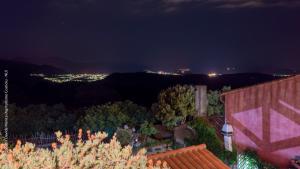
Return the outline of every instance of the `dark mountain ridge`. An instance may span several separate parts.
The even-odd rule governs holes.
[[[15,103],[20,106],[25,106],[29,104],[53,104],[62,103],[71,108],[102,104],[109,102],[124,100],[131,100],[139,104],[149,107],[155,102],[160,91],[177,84],[200,85],[206,85],[209,90],[213,90],[220,89],[224,86],[230,86],[234,89],[269,81],[279,78],[271,75],[256,73],[227,74],[215,77],[209,77],[203,74],[193,74],[176,76],[172,75],[165,75],[151,74],[142,72],[132,73],[113,73],[103,80],[92,82],[77,82],[55,83],[48,81],[38,77],[31,77],[29,73],[38,73],[51,74],[64,73],[64,71],[51,66],[30,64],[19,62],[6,61],[0,60],[1,69],[9,69],[9,103]],[[3,93],[1,92],[0,97],[3,98]]]
[[[25,75],[32,73],[36,73],[51,74],[65,73],[65,71],[61,69],[57,68],[53,66],[47,65],[38,65],[24,62],[20,61],[2,60],[0,58],[0,66],[1,70],[7,69],[10,73]]]

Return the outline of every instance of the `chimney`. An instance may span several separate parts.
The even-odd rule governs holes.
[[[208,99],[207,98],[207,86],[201,85],[196,85],[195,88],[196,89],[195,94],[195,104],[197,115],[198,116],[206,116],[207,114]]]

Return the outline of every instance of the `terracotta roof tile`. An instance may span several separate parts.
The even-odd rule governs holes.
[[[168,151],[163,153],[153,154],[148,156],[148,160],[155,164],[157,161],[166,162],[171,169],[231,169],[226,165],[219,159],[209,151],[206,148],[206,144],[202,144],[197,146],[192,146],[175,150]]]

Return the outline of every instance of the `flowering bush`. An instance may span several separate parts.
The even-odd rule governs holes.
[[[158,162],[154,165],[152,161],[147,162],[147,158],[144,150],[139,151],[136,155],[132,155],[132,149],[130,146],[122,147],[115,137],[112,138],[109,143],[104,143],[103,140],[107,137],[107,133],[99,132],[92,135],[88,130],[86,142],[82,140],[82,130],[79,130],[78,139],[75,145],[73,144],[69,135],[62,136],[62,132],[56,132],[58,143],[52,143],[52,150],[49,149],[37,148],[31,143],[22,144],[20,140],[18,140],[16,146],[12,149],[8,149],[6,144],[0,144],[0,169],[41,169],[39,168],[47,169],[101,169],[106,169],[141,168],[149,168],[153,169],[158,168],[167,168],[166,163]]]

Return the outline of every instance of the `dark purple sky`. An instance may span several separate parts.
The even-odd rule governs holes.
[[[146,69],[156,70],[160,69],[172,71],[178,68],[185,67],[191,68],[193,72],[205,72],[213,70],[221,71],[230,66],[236,67],[238,71],[260,71],[282,69],[300,69],[300,0],[294,0],[18,0],[20,1],[11,0],[1,3],[0,12],[0,31],[1,35],[0,42],[0,57],[6,59],[25,60],[29,62],[43,64],[51,64],[68,70],[113,72],[118,71],[140,71]]]

